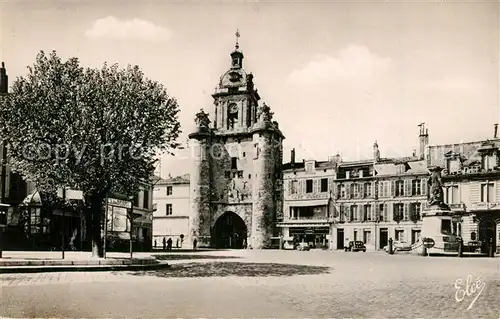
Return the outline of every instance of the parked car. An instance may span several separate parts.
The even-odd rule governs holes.
[[[286,239],[285,241],[284,239],[283,248],[285,250],[294,250],[296,248],[294,243],[293,239]]]
[[[412,245],[409,243],[405,241],[394,241],[393,244],[393,250],[394,252],[399,251],[411,251],[412,249]],[[385,252],[389,252],[389,245],[387,245],[383,247],[383,249]]]
[[[361,251],[366,252],[366,248],[365,244],[361,241],[351,241],[347,244],[349,245],[343,249],[346,251],[355,251],[353,252]]]
[[[395,241],[394,243],[394,247],[395,251],[411,251],[412,249],[412,245],[409,243],[405,241]]]
[[[466,243],[464,243],[464,250],[468,252],[481,253],[482,249],[482,242],[477,240],[473,240]]]
[[[300,244],[299,242],[296,248],[297,250],[302,251],[309,251],[310,249],[310,247],[308,243],[306,242],[301,242]]]

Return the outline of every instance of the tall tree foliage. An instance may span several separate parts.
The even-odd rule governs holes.
[[[82,190],[84,194],[85,214],[88,226],[91,230],[92,248],[93,255],[102,256],[101,222],[104,214],[104,200],[111,191],[133,196],[139,189],[141,181],[148,180],[153,173],[155,155],[159,152],[169,152],[178,147],[177,139],[180,132],[178,117],[179,108],[176,99],[169,96],[162,85],[145,77],[138,66],[121,69],[116,65],[104,65],[101,69],[81,68],[77,57],[64,61],[54,52],[48,55],[41,51],[37,56],[27,75],[16,79],[12,86],[11,93],[3,101],[0,111],[1,135],[7,138],[13,168],[35,183],[39,191],[54,192],[59,187],[65,186]]]

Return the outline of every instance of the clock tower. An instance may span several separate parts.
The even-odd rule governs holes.
[[[221,76],[213,97],[214,116],[211,120],[202,109],[196,116],[197,130],[189,135],[192,158],[190,189],[190,235],[192,242],[196,238],[198,246],[220,248],[250,248],[259,249],[269,247],[271,237],[275,235],[276,220],[282,216],[282,176],[281,172],[283,135],[280,130],[277,122],[272,119],[273,114],[269,106],[260,102],[260,96],[254,86],[253,75],[243,69],[243,54],[237,41],[234,51],[230,54],[231,60],[230,68]]]

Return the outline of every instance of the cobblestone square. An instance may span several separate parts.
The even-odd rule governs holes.
[[[0,316],[26,318],[34,317],[139,318],[237,318],[388,318],[500,318],[500,260],[496,258],[466,258],[422,257],[400,254],[391,256],[380,252],[352,253],[321,251],[221,251],[204,254],[206,259],[185,259],[176,256],[171,270],[143,272],[100,272],[17,274],[0,274],[1,294]],[[468,275],[475,282],[479,276],[481,288],[472,293],[471,284],[465,294]],[[220,256],[233,256],[241,258],[227,259]],[[459,293],[456,284],[461,279],[461,283]],[[223,272],[232,272],[226,277]]]

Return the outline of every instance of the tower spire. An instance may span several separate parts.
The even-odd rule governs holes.
[[[240,34],[238,29],[237,29],[235,34],[236,38],[236,42],[235,47],[237,51],[239,48],[239,40]]]

